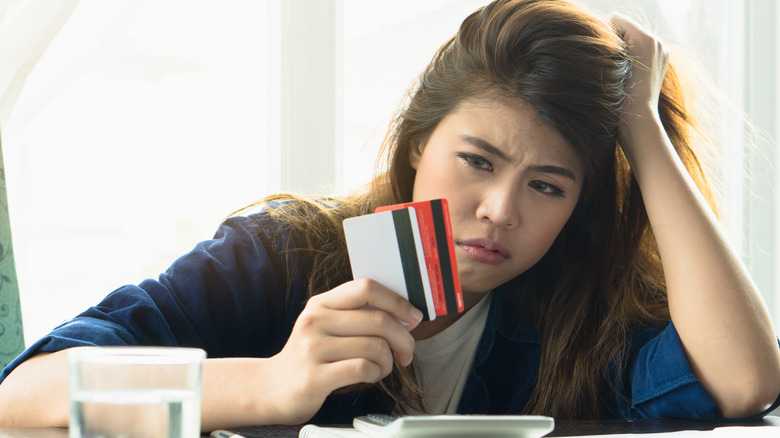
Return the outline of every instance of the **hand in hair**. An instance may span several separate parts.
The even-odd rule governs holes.
[[[404,367],[411,363],[414,346],[414,341],[409,331],[416,327],[423,315],[406,300],[378,283],[370,280],[356,280],[344,284],[328,292],[312,297],[299,317],[285,346],[281,352],[269,360],[267,372],[263,377],[265,390],[264,398],[275,399],[278,409],[276,423],[297,423],[307,420],[316,413],[328,395],[336,389],[358,383],[376,383],[391,373],[394,360]]]
[[[610,20],[625,41],[632,59],[632,76],[627,87],[628,99],[619,129],[619,142],[638,184],[663,266],[670,314],[693,372],[719,406],[724,416],[738,418],[760,414],[775,400],[780,392],[780,353],[769,313],[756,287],[736,252],[731,248],[715,215],[690,173],[695,167],[693,150],[688,141],[689,115],[685,108],[683,96],[676,88],[674,69],[668,66],[669,55],[663,45],[647,31],[629,19],[615,14]]]
[[[609,23],[613,25],[626,44],[631,58],[631,76],[626,86],[627,95],[626,104],[622,112],[623,122],[618,136],[622,139],[628,134],[624,131],[633,128],[634,124],[659,122],[658,112],[659,96],[669,62],[669,51],[663,42],[631,18],[614,12],[609,18]],[[631,153],[624,148],[624,152]]]

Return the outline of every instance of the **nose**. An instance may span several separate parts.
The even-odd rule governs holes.
[[[520,196],[519,191],[512,187],[496,187],[490,189],[482,199],[477,209],[477,218],[481,221],[488,221],[497,226],[512,229],[517,227],[520,223]]]

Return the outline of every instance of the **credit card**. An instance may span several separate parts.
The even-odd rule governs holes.
[[[345,219],[343,223],[352,270],[354,278],[370,278],[380,283],[409,300],[417,308],[422,311],[428,320],[433,320],[436,316],[427,269],[424,270],[425,260],[415,208],[411,207],[402,209],[377,213]]]
[[[443,199],[380,207],[374,214],[345,219],[344,227],[352,270],[354,278],[370,278],[379,282],[407,299],[426,315],[426,320],[433,320],[438,316],[464,311],[464,306],[454,252],[454,246],[447,202]]]
[[[414,207],[418,213],[417,217],[423,242],[426,259],[426,266],[429,272],[437,315],[443,315],[462,312],[464,307],[460,282],[456,263],[454,243],[447,199],[435,199],[433,200],[416,202],[380,207],[376,209],[377,212],[390,211],[402,208]]]

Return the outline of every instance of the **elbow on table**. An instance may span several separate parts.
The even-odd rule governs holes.
[[[38,355],[22,363],[8,375],[0,384],[0,427],[49,427],[54,426],[63,427],[68,425],[69,419],[69,409],[67,379],[67,368],[52,366],[51,360],[63,355],[51,354]]]
[[[20,394],[14,390],[12,391],[7,384],[0,384],[0,427],[64,427],[68,425],[68,412],[61,409],[50,409],[46,406],[40,406],[36,403],[32,403],[25,398],[25,394]]]
[[[13,427],[12,420],[10,413],[8,396],[7,392],[2,384],[0,384],[0,427]]]
[[[780,395],[780,369],[778,372],[770,378],[757,381],[752,385],[746,384],[736,390],[732,395],[726,397],[722,397],[717,401],[722,413],[724,417],[734,419],[752,417],[760,414],[768,409],[771,405],[775,403]]]
[[[18,411],[19,409],[19,403],[10,387],[8,383],[0,384],[0,427],[21,427],[24,423],[23,419]]]

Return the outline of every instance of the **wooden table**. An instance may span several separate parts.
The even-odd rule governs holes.
[[[631,433],[649,433],[670,432],[684,430],[711,430],[716,427],[727,426],[780,426],[780,417],[767,417],[762,421],[746,423],[727,423],[681,420],[636,420],[632,421],[620,420],[574,421],[556,421],[555,429],[546,437],[563,437],[568,436]],[[301,426],[258,426],[232,429],[247,438],[290,438],[297,437]]]
[[[631,433],[641,434],[648,433],[670,432],[684,430],[710,430],[716,427],[727,426],[775,426],[780,427],[780,417],[769,416],[761,421],[746,423],[737,422],[731,423],[722,423],[682,420],[636,420],[632,421],[618,420],[574,421],[556,421],[555,430],[547,437],[563,437],[568,436]],[[301,426],[256,426],[232,429],[247,438],[297,438]],[[43,428],[39,429],[25,428],[0,428],[0,438],[68,438],[67,428]]]

